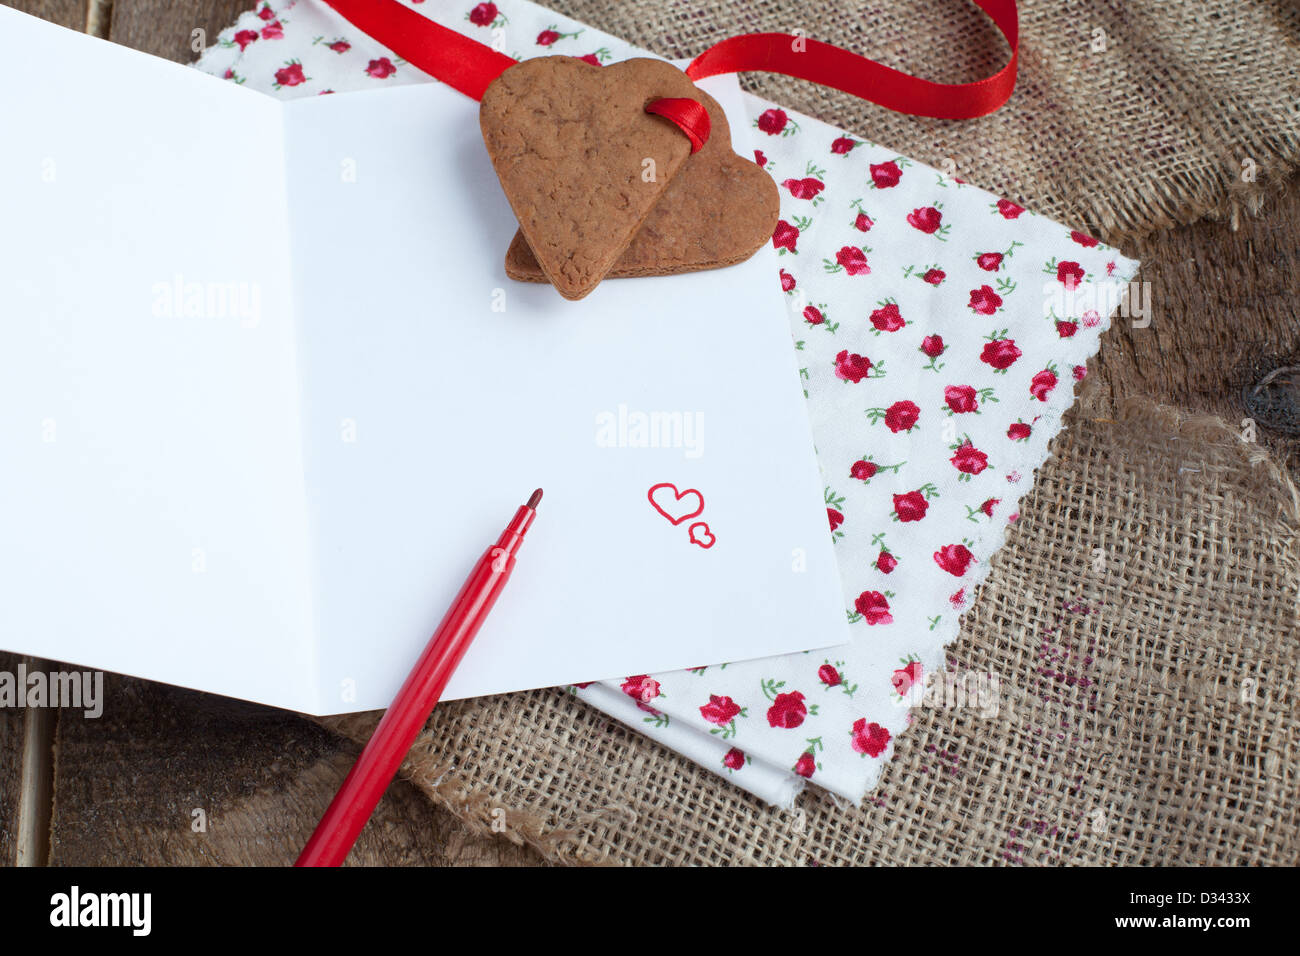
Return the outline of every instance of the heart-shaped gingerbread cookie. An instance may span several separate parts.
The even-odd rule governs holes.
[[[480,126],[491,160],[540,271],[566,299],[582,299],[607,275],[690,155],[691,145],[685,134],[666,118],[645,112],[646,104],[662,97],[698,97],[698,90],[685,74],[668,63],[641,57],[601,68],[571,57],[555,56],[526,60],[505,70],[487,87],[480,104]]]
[[[706,144],[685,163],[630,244],[607,274],[608,278],[675,274],[727,266],[747,259],[771,238],[779,217],[779,192],[773,179],[756,164],[732,151],[728,120],[716,100],[697,88],[693,96],[707,108],[711,121],[711,134]],[[521,281],[544,282],[548,280],[521,230],[514,237],[505,258],[508,277]]]

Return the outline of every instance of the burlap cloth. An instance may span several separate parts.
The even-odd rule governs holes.
[[[1017,89],[1009,104],[990,117],[960,122],[910,118],[812,84],[768,74],[748,74],[741,82],[750,90],[944,169],[952,159],[955,175],[1115,243],[1165,225],[1258,210],[1268,189],[1300,163],[1300,6],[1289,0],[1021,0],[1022,51]],[[637,0],[548,0],[546,5],[662,55],[690,58],[718,40],[740,32],[795,31],[852,49],[897,69],[939,82],[967,82],[987,76],[1006,62],[1008,46],[990,20],[969,0],[894,0],[866,3],[843,0]],[[507,45],[521,46],[532,39],[510,37]]]
[[[403,770],[419,787],[472,825],[533,846],[553,860],[661,864],[1198,864],[1295,863],[1300,856],[1295,779],[1300,727],[1296,701],[1300,494],[1269,454],[1214,417],[1193,418],[1141,402],[1128,405],[1116,420],[1075,420],[1058,438],[949,655],[950,672],[997,674],[1002,689],[996,715],[950,700],[918,709],[876,791],[858,809],[811,789],[792,812],[777,811],[557,689],[444,704],[436,711]],[[373,730],[374,715],[356,715],[324,722],[358,741]]]

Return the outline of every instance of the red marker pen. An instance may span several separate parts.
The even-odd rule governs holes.
[[[516,554],[534,518],[543,493],[539,487],[517,511],[496,543],[482,555],[387,711],[313,833],[294,866],[336,866],[342,863],[439,699],[447,683],[494,604],[514,568]]]

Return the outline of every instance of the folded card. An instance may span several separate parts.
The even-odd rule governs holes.
[[[484,152],[474,102],[440,83],[281,102],[168,62],[62,29],[0,6],[0,112],[7,130],[0,171],[0,407],[0,647],[320,714],[385,707],[478,554],[536,485],[547,497],[509,588],[446,692],[453,698],[729,661],[844,643],[846,617],[772,248],[724,271],[606,282],[580,303],[562,300],[551,287],[507,281],[501,255],[517,227]],[[748,124],[732,77],[701,83],[727,110],[741,154]]]

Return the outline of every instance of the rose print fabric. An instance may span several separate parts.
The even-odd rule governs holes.
[[[573,689],[585,700],[776,805],[787,806],[808,781],[857,802],[875,783],[929,674],[943,668],[943,655],[1048,448],[1136,264],[1088,237],[881,146],[749,95],[753,156],[781,187],[782,213],[773,237],[793,338],[824,479],[827,532],[835,539],[852,642],[839,648],[653,675],[630,675]],[[284,98],[431,80],[317,2],[261,3],[223,33],[198,67]],[[520,59],[563,52],[603,64],[645,52],[523,0],[471,4],[410,1],[415,10]]]

